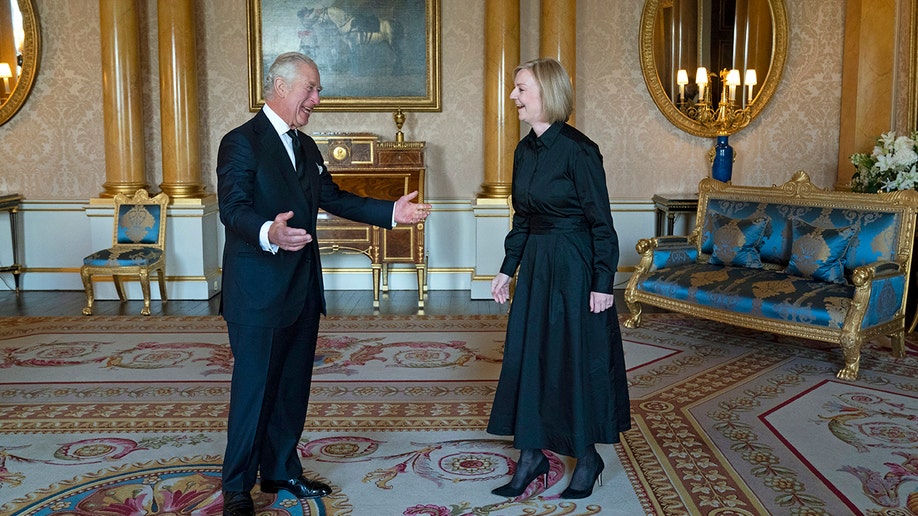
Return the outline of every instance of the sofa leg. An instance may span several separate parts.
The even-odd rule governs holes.
[[[903,358],[906,356],[905,349],[905,334],[904,330],[900,330],[890,335],[889,336],[891,340],[892,356],[896,358]]]
[[[841,344],[845,362],[845,365],[836,375],[838,379],[849,381],[853,381],[857,379],[859,371],[861,341],[854,338],[843,336],[841,340]]]
[[[631,315],[621,324],[627,328],[633,329],[639,327],[641,323],[642,307],[640,303],[625,302]]]

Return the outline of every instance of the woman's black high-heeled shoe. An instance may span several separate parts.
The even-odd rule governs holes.
[[[602,472],[604,468],[604,464],[600,457],[596,469],[592,477],[594,480],[584,489],[573,489],[570,485],[560,494],[560,498],[565,499],[580,499],[588,497],[592,494],[593,488],[596,482],[598,482],[599,486],[602,486]]]
[[[499,496],[513,498],[518,496],[524,492],[531,482],[541,475],[544,476],[543,481],[546,488],[548,484],[547,475],[550,469],[550,465],[547,458],[542,453],[541,460],[538,466],[536,466],[524,480],[521,487],[514,487],[514,481],[492,490],[492,494]]]

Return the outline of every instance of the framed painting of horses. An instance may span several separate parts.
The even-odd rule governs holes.
[[[393,111],[399,109],[414,111],[441,111],[440,84],[440,0],[248,0],[248,29],[250,109],[255,112],[264,104],[263,83],[269,66],[280,53],[297,50],[311,57],[317,64],[322,78],[322,102],[317,109],[327,111]]]

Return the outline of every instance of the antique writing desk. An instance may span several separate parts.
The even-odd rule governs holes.
[[[361,195],[395,201],[404,194],[417,190],[419,194],[415,201],[422,203],[425,195],[425,142],[379,141],[375,135],[363,133],[354,134],[320,133],[313,136],[336,183],[343,189]],[[320,211],[316,229],[321,251],[327,253],[358,253],[366,255],[370,259],[372,274],[374,307],[379,308],[380,290],[388,292],[389,264],[414,264],[417,277],[418,307],[424,308],[424,295],[427,289],[427,265],[423,221],[414,225],[397,225],[392,231],[351,221]]]

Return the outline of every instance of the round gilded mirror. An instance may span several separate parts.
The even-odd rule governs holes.
[[[0,0],[0,82],[0,126],[8,121],[22,106],[30,93],[38,69],[40,53],[40,33],[38,20],[32,0]]]
[[[720,134],[733,134],[747,125],[761,112],[773,95],[781,78],[787,54],[788,28],[784,0],[646,0],[642,14],[640,32],[640,60],[645,83],[655,103],[666,118],[678,128],[699,137],[714,137]],[[722,122],[727,116],[731,117],[729,124]]]

